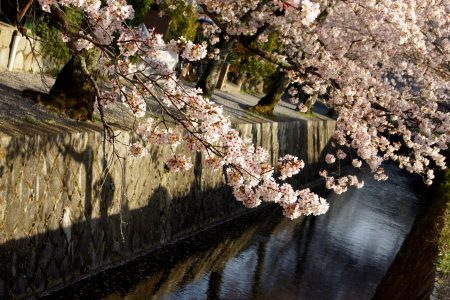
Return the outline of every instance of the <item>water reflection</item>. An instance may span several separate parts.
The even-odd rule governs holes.
[[[370,299],[374,293],[376,286],[387,270],[412,224],[419,202],[407,178],[400,175],[399,171],[391,170],[391,182],[379,183],[366,178],[366,188],[359,190],[353,190],[341,196],[330,194],[328,198],[332,204],[329,213],[323,216],[304,218],[294,221],[284,219],[278,210],[265,209],[148,255],[123,267],[116,268],[49,296],[53,299],[212,299]]]

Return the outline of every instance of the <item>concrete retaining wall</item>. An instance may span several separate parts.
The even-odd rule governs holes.
[[[20,38],[14,62],[13,69],[15,71],[22,71],[35,73],[39,73],[39,65],[42,67],[43,66],[42,59],[39,58],[39,63],[38,62],[33,54],[32,48],[30,42],[23,36],[19,33]],[[12,44],[13,36],[14,33],[17,29],[14,27],[4,23],[0,22],[0,68],[7,68]],[[40,46],[39,42],[31,40],[36,53],[40,53]]]
[[[128,156],[128,144],[132,136],[126,132],[121,132],[115,145],[104,144],[101,131],[63,133],[54,135],[18,136],[0,136],[0,298],[17,298],[35,296],[46,290],[63,286],[102,269],[125,261],[163,245],[230,219],[246,211],[242,204],[234,200],[229,188],[225,187],[223,174],[204,167],[202,155],[189,152],[196,167],[186,173],[170,173],[164,170],[164,162],[171,152],[167,147],[151,146],[148,155],[138,159]],[[335,125],[334,121],[316,120],[300,120],[286,123],[267,123],[241,124],[237,127],[245,137],[270,150],[273,160],[286,153],[297,154],[309,164],[294,183],[301,184],[317,178],[317,171],[322,167],[318,162],[328,144]],[[112,162],[110,154],[114,150],[118,156]]]

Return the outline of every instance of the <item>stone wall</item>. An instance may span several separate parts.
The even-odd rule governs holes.
[[[127,145],[134,137],[127,132],[121,131],[114,146],[103,142],[102,132],[92,130],[84,132],[70,132],[51,135],[19,136],[0,135],[0,298],[34,297],[47,290],[61,287],[100,270],[123,262],[163,245],[185,237],[246,212],[241,203],[235,201],[228,188],[224,184],[223,173],[204,167],[202,154],[186,153],[192,157],[194,168],[186,173],[173,173],[165,171],[164,162],[171,153],[170,148],[152,145],[148,148],[150,154],[140,158],[129,157]],[[313,180],[321,166],[318,162],[328,144],[335,125],[334,121],[317,119],[278,123],[274,122],[237,125],[242,134],[270,151],[273,160],[287,152],[302,157],[308,165],[296,180],[297,185]]]
[[[39,72],[39,65],[43,66],[42,65],[42,59],[39,59],[39,64],[38,62],[33,54],[32,46],[28,40],[23,36],[19,32],[19,43],[18,45],[14,63],[13,68],[14,71],[20,71],[31,72],[35,73]],[[16,28],[10,25],[0,22],[0,68],[7,68],[11,49],[14,32],[16,31]],[[35,53],[39,53],[40,49],[40,45],[37,41],[31,40],[34,48],[35,48]]]

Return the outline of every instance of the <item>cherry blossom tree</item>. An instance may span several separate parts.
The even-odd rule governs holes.
[[[385,160],[395,160],[400,167],[421,175],[427,184],[431,184],[434,177],[433,168],[446,168],[445,158],[441,151],[447,150],[450,139],[450,120],[448,110],[438,109],[440,104],[449,102],[450,63],[449,18],[450,6],[448,1],[335,1],[328,9],[326,19],[302,37],[300,43],[310,45],[309,49],[294,47],[292,54],[297,55],[297,64],[305,74],[298,79],[304,84],[304,91],[314,97],[326,95],[328,102],[339,114],[335,137],[339,150],[352,149],[359,158],[352,161],[355,167],[361,166],[362,160],[374,173],[375,178],[381,180],[387,179],[381,164]],[[339,192],[345,191],[346,183],[325,174],[329,186]],[[317,38],[315,42],[309,43],[311,37]]]
[[[215,41],[236,39],[262,57],[266,57],[283,69],[292,81],[300,83],[311,99],[322,98],[338,112],[337,129],[335,134],[336,152],[327,154],[326,161],[331,166],[351,156],[353,167],[368,166],[378,180],[386,179],[381,163],[386,160],[393,160],[406,170],[422,175],[427,184],[433,180],[433,168],[446,168],[443,152],[450,141],[450,124],[449,113],[439,109],[439,104],[448,100],[450,46],[448,28],[449,1],[419,0],[320,0],[315,1],[303,0],[197,0],[191,5],[199,5],[215,22],[209,29],[211,46]],[[196,44],[182,38],[165,43],[159,34],[146,35],[141,31],[128,25],[134,14],[133,9],[123,0],[39,0],[41,7],[57,21],[63,38],[76,56],[92,47],[100,51],[99,68],[105,87],[100,88],[99,81],[81,61],[80,67],[89,80],[95,92],[100,113],[105,129],[109,126],[104,117],[104,106],[121,100],[137,118],[145,118],[137,128],[144,141],[170,146],[175,153],[166,163],[176,173],[193,167],[190,159],[176,151],[181,147],[203,152],[210,167],[225,170],[227,182],[232,188],[236,198],[248,207],[258,206],[262,201],[280,203],[287,217],[325,213],[328,208],[327,201],[307,189],[299,191],[282,181],[299,173],[305,163],[290,154],[280,158],[275,166],[270,165],[268,152],[242,139],[222,111],[221,107],[202,95],[202,90],[184,87],[172,69],[167,53],[178,55],[190,61],[204,59],[207,55],[207,44]],[[360,187],[364,184],[353,175],[334,174],[324,170],[320,174],[326,178],[326,186],[340,194],[350,186]],[[254,39],[263,39],[267,31],[276,33],[283,44],[283,53],[265,53],[253,45]],[[66,9],[77,9],[85,15],[87,25],[82,28],[72,26],[64,16]],[[139,142],[130,145],[130,154],[137,156],[146,154],[144,146]],[[148,112],[146,100],[150,99],[159,105],[160,113]],[[170,123],[178,124],[184,131],[176,130]]]
[[[265,51],[263,42],[267,41],[269,35],[283,37],[287,34],[303,31],[309,26],[320,13],[319,5],[308,1],[303,1],[300,6],[300,1],[252,1],[244,3],[240,1],[217,1],[215,6],[214,1],[196,1],[206,15],[215,22],[209,27],[206,33],[217,37],[210,39],[221,41],[215,50],[220,51],[220,55],[211,60],[208,64],[211,68],[204,73],[198,85],[207,95],[211,95],[217,78],[216,74],[222,65],[230,49],[229,44],[237,42],[249,51],[259,55],[263,58],[280,66],[279,75],[269,92],[258,102],[260,103],[251,109],[259,113],[271,114],[274,108],[280,100],[282,95],[291,81],[284,68],[293,68],[287,62],[283,51]],[[286,33],[284,23],[289,24],[291,31]]]
[[[174,172],[184,171],[193,166],[189,158],[176,152],[181,147],[205,153],[207,166],[218,169],[225,168],[227,182],[233,189],[234,196],[248,207],[258,206],[262,201],[279,203],[287,216],[293,218],[303,214],[322,214],[328,209],[328,205],[324,199],[308,190],[297,191],[289,184],[279,182],[298,173],[304,164],[299,158],[290,155],[280,158],[275,166],[269,165],[269,153],[260,147],[256,148],[250,143],[240,138],[238,131],[232,128],[230,121],[224,116],[221,108],[208,99],[202,96],[201,90],[188,88],[182,85],[172,69],[172,61],[168,58],[178,55],[190,61],[202,59],[207,55],[206,45],[196,44],[182,38],[165,44],[161,36],[152,32],[148,35],[137,28],[131,27],[127,21],[133,17],[133,8],[121,0],[112,0],[105,3],[97,1],[40,0],[41,8],[50,14],[58,23],[62,36],[80,62],[79,67],[89,79],[97,97],[97,101],[102,121],[109,132],[109,126],[104,115],[104,107],[118,101],[123,102],[137,118],[148,117],[140,123],[137,130],[144,141],[170,146],[175,154],[165,163]],[[97,49],[100,53],[98,64],[101,80],[95,77],[83,62],[82,53],[91,49]],[[73,26],[65,16],[65,11],[74,9],[85,14],[86,26]],[[130,154],[137,156],[147,154],[141,142],[130,144]],[[160,113],[146,112],[148,99],[159,104]],[[174,128],[170,123],[181,125],[183,132]],[[99,80],[103,83],[100,89]]]
[[[439,105],[449,101],[449,70],[450,64],[449,19],[450,5],[448,1],[415,1],[411,0],[395,1],[326,0],[322,1],[247,1],[241,5],[240,1],[199,1],[221,29],[245,42],[242,36],[258,34],[263,37],[266,31],[276,32],[284,46],[283,53],[273,53],[267,58],[275,61],[287,71],[291,80],[300,83],[309,96],[309,107],[319,98],[335,109],[338,115],[337,129],[335,135],[338,150],[358,156],[352,165],[359,167],[364,162],[380,181],[388,178],[380,164],[385,160],[397,161],[399,166],[422,176],[427,184],[431,184],[434,175],[433,168],[446,168],[443,151],[447,149],[449,141],[449,115],[446,110],[438,109]],[[340,193],[346,190],[348,185],[356,183],[349,178],[335,178],[327,172],[323,172],[328,187]],[[273,109],[273,102],[257,104],[258,110],[265,112]],[[280,80],[281,90],[287,85]],[[278,11],[269,5],[278,4]],[[244,14],[249,22],[242,22]],[[337,161],[344,159],[341,153]],[[331,157],[326,162],[334,163]]]

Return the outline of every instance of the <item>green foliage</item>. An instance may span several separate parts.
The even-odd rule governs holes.
[[[38,37],[41,42],[41,55],[43,56],[46,66],[46,68],[51,74],[56,75],[71,57],[71,53],[67,45],[62,40],[61,34],[54,22],[47,14],[43,14],[37,18],[33,24],[27,24],[27,27],[31,28]],[[83,15],[80,11],[73,9],[67,9],[64,11],[68,21],[71,25],[73,31],[77,32],[83,29],[87,26]]]
[[[260,48],[266,52],[271,53],[276,52],[280,53],[282,52],[284,48],[283,45],[285,45],[281,42],[279,40],[276,34],[272,33],[270,33],[267,37],[267,41],[263,42],[265,43],[257,42]]]
[[[440,191],[444,194],[443,195],[447,200],[446,209],[442,217],[443,226],[438,240],[439,254],[436,264],[439,271],[444,274],[450,277],[450,202],[448,199],[450,199],[450,170],[446,170],[446,172],[442,183],[440,187]]]
[[[230,62],[232,66],[232,70],[237,70],[242,73],[248,73],[252,77],[259,77],[266,78],[274,76],[277,70],[277,66],[269,61],[258,56],[254,55],[243,47],[237,44],[232,53],[231,56]],[[254,42],[256,46],[267,53],[278,52],[282,52],[282,45],[275,34],[269,34],[266,42]]]
[[[133,6],[135,12],[135,16],[133,20],[131,21],[131,25],[137,26],[143,22],[148,14],[154,1],[152,0],[127,0],[127,3]]]
[[[34,28],[36,35],[40,38],[41,44],[41,53],[47,66],[48,71],[54,75],[56,75],[59,71],[70,58],[71,54],[69,49],[66,44],[62,40],[60,34],[56,27],[52,26],[46,16],[42,16],[36,20],[36,23],[34,24]]]
[[[172,4],[168,6],[162,6],[162,10],[166,12],[171,18],[170,26],[169,31],[167,36],[167,40],[176,39],[182,36],[184,36],[186,39],[194,41],[196,39],[197,31],[199,24],[197,21],[199,17],[196,7],[188,3],[184,0],[176,0],[171,2]]]
[[[240,63],[241,59],[241,56],[240,58],[239,54],[232,50],[232,51],[227,55],[226,62],[232,65],[236,65]]]
[[[277,69],[275,65],[267,61],[256,56],[250,56],[248,59],[240,64],[240,68],[242,72],[248,73],[253,76],[266,78],[271,76],[275,73]]]
[[[28,115],[23,118],[23,121],[34,125],[40,125],[41,123],[40,121],[33,116],[29,115]]]

